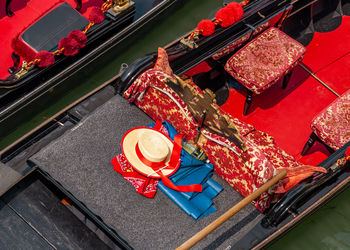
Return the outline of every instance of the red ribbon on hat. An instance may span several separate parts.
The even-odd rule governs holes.
[[[165,166],[165,160],[160,162],[153,162],[145,158],[142,154],[139,148],[138,144],[136,144],[135,149],[137,155],[140,160],[146,165],[151,168],[155,171],[157,171],[157,173],[161,178],[165,186],[179,192],[202,192],[202,184],[195,184],[182,186],[182,185],[177,186],[167,177],[163,174],[161,169],[164,167],[164,169],[174,168],[175,169],[181,162],[182,139],[182,135],[178,134],[174,138],[174,144],[170,160],[167,166]],[[157,122],[153,129],[159,130],[161,126],[161,123],[157,121]]]

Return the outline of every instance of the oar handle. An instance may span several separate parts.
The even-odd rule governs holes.
[[[284,169],[256,190],[254,192],[247,196],[238,203],[228,210],[223,214],[203,229],[197,233],[176,249],[177,250],[182,250],[189,249],[209,234],[226,221],[250,203],[257,198],[275,184],[286,176],[287,172]]]

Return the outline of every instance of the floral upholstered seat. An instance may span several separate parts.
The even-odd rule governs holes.
[[[292,70],[299,62],[303,57],[305,53],[305,48],[299,43],[278,29],[273,27],[271,27],[253,40],[231,57],[227,62],[225,66],[225,70],[244,86],[248,91],[247,104],[245,108],[245,114],[248,107],[251,102],[252,94],[260,94],[272,86],[280,79]]]
[[[199,138],[198,144],[204,151],[214,166],[217,174],[219,175],[244,196],[248,195],[274,175],[279,169],[286,168],[296,168],[302,165],[293,158],[277,146],[273,138],[265,133],[257,130],[251,125],[232,117],[224,111],[220,110],[221,116],[226,117],[238,130],[247,148],[246,152],[242,152],[237,146],[228,139],[211,132],[201,129],[204,136]],[[124,97],[134,103],[152,118],[155,120],[165,120],[171,123],[179,133],[183,134],[186,140],[192,142],[195,140],[198,124],[182,99],[166,83],[166,79],[172,79],[175,77],[156,69],[149,69],[140,75],[126,91]],[[256,206],[261,212],[270,205],[272,195],[266,192],[255,201]],[[202,93],[201,89],[192,82],[191,78],[185,81],[195,93]],[[233,150],[241,154],[239,156],[231,151]]]
[[[315,135],[323,142],[330,147],[335,150],[337,150],[350,140],[350,89],[332,103],[317,115],[313,120],[311,124],[311,128],[313,132],[309,139]],[[309,146],[307,149],[303,150],[305,154],[308,148],[312,146],[311,142],[308,142]]]

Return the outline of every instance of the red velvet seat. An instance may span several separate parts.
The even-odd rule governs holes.
[[[248,94],[244,110],[244,114],[246,114],[251,103],[253,94],[261,94],[283,77],[286,76],[283,86],[285,88],[291,72],[294,67],[301,61],[305,53],[305,48],[299,43],[278,29],[273,27],[271,27],[253,40],[231,57],[227,62],[225,66],[225,70],[244,86],[247,90]]]
[[[310,138],[304,147],[302,154],[304,155],[317,139],[319,139],[325,144],[334,150],[337,150],[350,140],[350,89],[342,95],[342,96],[338,98],[317,115],[312,121],[311,125],[312,133],[310,136]]]

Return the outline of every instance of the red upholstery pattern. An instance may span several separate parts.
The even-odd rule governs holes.
[[[285,34],[277,28],[271,27],[249,43],[230,58],[227,62],[225,66],[226,71],[247,88],[256,94],[260,94],[274,84],[294,67],[295,67],[305,54],[305,48],[299,43]]]
[[[284,168],[290,168],[300,166],[300,164],[278,147],[271,136],[256,130],[253,126],[238,120],[222,110],[222,115],[228,116],[233,123],[238,129],[243,140],[247,148],[247,152],[242,152],[236,145],[227,139],[202,129],[202,135],[198,143],[203,149],[215,167],[215,171],[233,187],[245,197],[259,187],[275,174],[277,169]],[[197,123],[182,100],[171,88],[166,85],[165,80],[173,77],[155,69],[150,69],[139,76],[136,81],[132,84],[124,94],[124,97],[135,104],[155,120],[165,120],[172,124],[179,133],[182,133],[187,140],[193,141],[197,132]],[[254,202],[256,206],[261,212],[270,205],[271,197],[269,193],[265,193]],[[192,87],[195,92],[202,92],[190,79],[186,81]],[[181,111],[175,101],[180,105],[184,112]],[[166,94],[154,88],[158,88],[167,93]],[[239,155],[233,152],[236,151]],[[168,96],[169,94],[173,99]]]
[[[316,135],[326,144],[335,150],[339,149],[341,147],[350,140],[350,89],[332,103],[317,115],[313,120],[311,124],[311,128]]]
[[[224,56],[228,55],[229,54],[242,45],[250,38],[251,34],[251,32],[248,32],[248,33],[244,35],[232,43],[228,45],[224,48],[212,56],[212,57],[214,60],[218,60]],[[266,22],[255,29],[253,33],[253,36],[255,36],[263,31],[269,27],[269,22]]]

